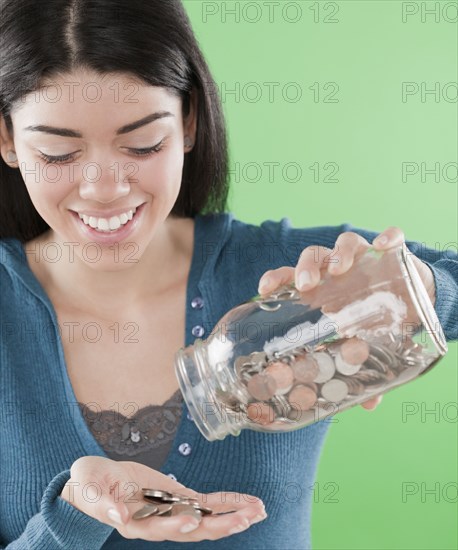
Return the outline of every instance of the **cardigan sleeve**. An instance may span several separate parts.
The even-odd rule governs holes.
[[[102,523],[77,509],[59,496],[65,484],[71,478],[69,469],[58,474],[51,480],[44,493],[41,501],[40,512],[36,514],[29,520],[23,533],[15,540],[5,546],[0,543],[0,549],[17,550],[66,550],[71,549],[100,550],[114,529],[111,525]]]

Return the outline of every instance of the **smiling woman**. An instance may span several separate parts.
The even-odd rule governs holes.
[[[312,496],[318,461],[329,424],[326,420],[287,433],[271,434],[247,430],[239,436],[212,443],[203,438],[181,396],[173,366],[176,351],[209,334],[225,313],[255,295],[262,275],[264,289],[284,279],[318,285],[332,246],[341,277],[361,248],[366,248],[378,234],[348,225],[292,228],[287,217],[257,226],[238,221],[226,209],[229,174],[225,123],[219,94],[180,0],[0,0],[0,488],[0,548],[62,549],[97,548],[174,549],[177,542],[202,550],[309,548]],[[435,307],[447,339],[457,338],[457,254],[425,248],[413,241],[406,241],[435,300]],[[133,518],[142,505],[142,488],[183,494],[198,499],[197,505],[165,506],[173,517]],[[405,240],[400,228],[388,227],[386,249]]]

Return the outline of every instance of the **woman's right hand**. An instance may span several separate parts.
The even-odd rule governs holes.
[[[94,456],[84,456],[74,462],[70,470],[71,477],[64,487],[60,496],[79,510],[103,523],[115,527],[124,538],[157,541],[169,540],[180,542],[194,542],[207,539],[216,540],[247,529],[250,525],[264,519],[266,515],[262,501],[254,496],[233,492],[197,493],[158,471],[132,461],[115,461],[104,457]],[[211,508],[214,513],[234,511],[223,515],[203,515],[200,523],[189,515],[183,515],[171,517],[151,516],[145,519],[137,520],[132,519],[132,515],[146,504],[142,495],[142,488],[149,488],[178,493],[197,498],[201,505]],[[114,509],[119,515],[121,523],[114,521],[108,514],[108,509]]]

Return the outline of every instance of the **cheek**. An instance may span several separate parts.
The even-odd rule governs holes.
[[[31,160],[21,165],[21,173],[26,187],[32,202],[37,210],[41,214],[52,213],[60,203],[71,193],[75,186],[68,168],[55,165],[47,165],[34,159]]]
[[[164,195],[175,196],[178,194],[181,183],[184,159],[183,153],[180,154],[179,148],[174,148],[159,154],[161,156],[155,157],[149,162],[142,163],[138,169],[138,178],[142,188],[146,191],[156,195]]]

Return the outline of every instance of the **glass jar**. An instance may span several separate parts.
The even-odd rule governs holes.
[[[448,351],[442,328],[430,299],[407,248],[404,244],[385,251],[376,251],[372,246],[356,256],[352,266],[345,274],[329,275],[326,264],[319,285],[300,293],[293,284],[285,285],[262,298],[258,295],[227,312],[220,320],[206,340],[196,339],[193,345],[180,349],[175,355],[175,370],[184,399],[201,433],[210,441],[225,438],[228,434],[239,435],[242,428],[266,432],[280,432],[298,429],[345,410],[414,379],[434,366]]]

